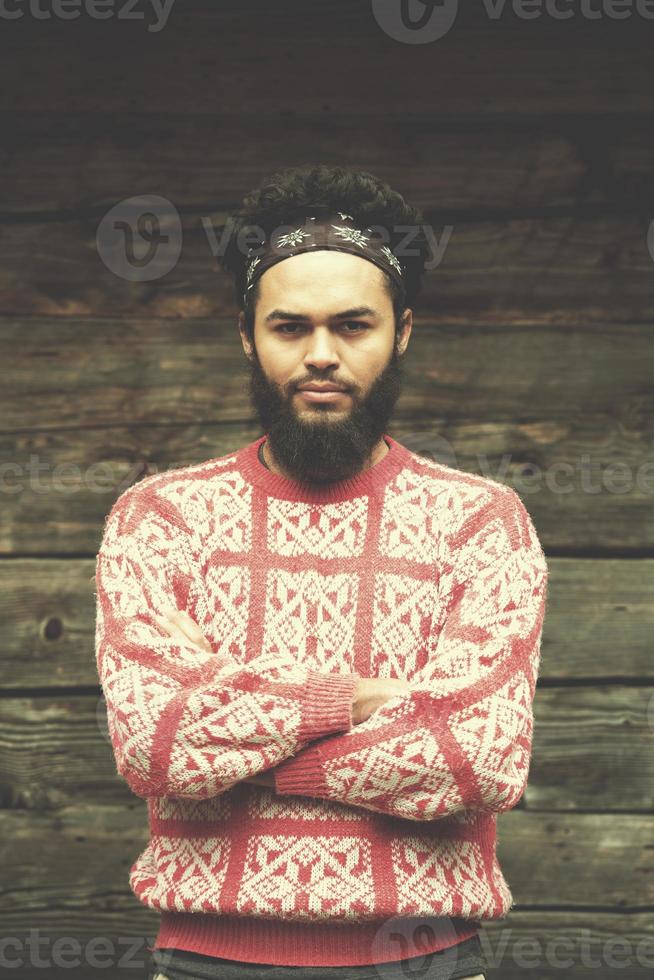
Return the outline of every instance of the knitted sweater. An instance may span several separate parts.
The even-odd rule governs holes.
[[[422,458],[386,434],[387,452],[375,465],[348,479],[322,486],[292,481],[265,468],[257,454],[265,436],[228,455],[147,477],[121,494],[107,517],[96,564],[96,659],[117,770],[135,794],[147,800],[151,841],[130,868],[129,885],[140,902],[161,914],[155,948],[170,947],[243,961],[292,965],[354,965],[393,960],[448,947],[478,932],[484,922],[506,917],[513,899],[496,857],[496,817],[517,804],[527,784],[548,570],[531,518],[516,492],[505,485]],[[412,690],[392,697],[359,724],[352,724],[352,698],[358,677],[404,678]],[[153,617],[171,605],[187,611],[201,628],[213,652],[169,636]],[[413,921],[429,928],[429,942],[399,944],[389,922],[409,932]],[[241,780],[274,766],[275,788]]]

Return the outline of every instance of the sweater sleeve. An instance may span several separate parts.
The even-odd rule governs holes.
[[[135,794],[142,797],[159,796],[204,799],[219,794],[237,782],[277,764],[314,739],[351,727],[356,674],[321,673],[284,656],[251,651],[246,663],[239,663],[225,650],[208,651],[170,637],[154,618],[169,607],[193,608],[195,584],[184,557],[189,544],[174,507],[151,507],[152,495],[138,494],[137,485],[121,494],[107,518],[96,562],[96,609],[95,648],[97,668],[106,703],[108,729],[117,768]]]
[[[410,682],[412,690],[388,700],[362,723],[347,732],[322,738],[275,768],[275,791],[284,794],[305,794],[416,821],[441,819],[469,808],[499,812],[513,808],[525,790],[530,762],[533,728],[533,702],[539,665],[542,628],[546,604],[548,567],[532,522],[518,494],[506,487],[477,523],[464,549],[462,561],[453,566],[443,565],[444,611],[432,627],[433,647],[428,663]]]

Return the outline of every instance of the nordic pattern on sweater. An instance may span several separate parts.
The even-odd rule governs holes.
[[[135,794],[148,799],[151,840],[130,870],[130,885],[141,902],[154,909],[318,921],[371,921],[394,915],[438,915],[495,920],[507,914],[513,899],[496,857],[496,815],[515,807],[527,784],[533,733],[533,711],[547,588],[547,565],[531,519],[515,490],[420,457],[386,436],[394,456],[367,471],[351,496],[320,501],[268,491],[265,476],[251,480],[258,441],[228,456],[146,478],[120,495],[107,518],[96,567],[96,656],[116,766]],[[361,724],[352,726],[351,703],[357,676],[405,678],[415,690],[390,699]],[[152,617],[172,604],[191,613],[212,645],[211,653],[170,638]],[[276,789],[240,782],[245,777],[275,766]]]

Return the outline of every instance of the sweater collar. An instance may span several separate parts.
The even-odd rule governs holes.
[[[349,478],[327,484],[307,483],[286,478],[268,469],[259,458],[259,449],[266,439],[265,433],[238,452],[240,470],[245,479],[265,491],[267,495],[289,500],[322,503],[340,501],[377,492],[384,487],[406,462],[410,451],[386,433],[383,437],[389,448],[383,457],[374,465]]]

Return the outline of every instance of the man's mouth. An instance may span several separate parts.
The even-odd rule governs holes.
[[[343,389],[325,388],[300,388],[299,392],[306,400],[314,402],[329,402],[336,401],[347,394]]]

